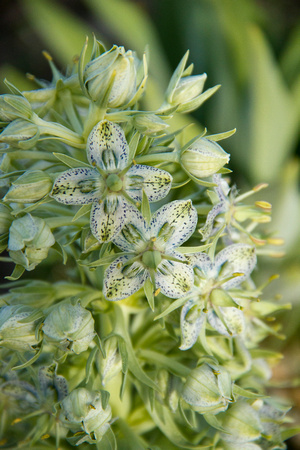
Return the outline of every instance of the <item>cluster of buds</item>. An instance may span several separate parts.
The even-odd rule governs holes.
[[[51,82],[38,81],[38,90],[22,92],[8,83],[11,93],[0,96],[1,144],[0,180],[3,201],[0,205],[0,250],[8,252],[3,260],[15,263],[10,290],[0,297],[0,396],[14,399],[10,420],[15,426],[15,438],[4,420],[3,430],[8,448],[30,444],[38,446],[48,438],[48,447],[62,448],[90,444],[100,448],[170,448],[186,448],[263,449],[284,448],[279,430],[285,411],[264,399],[265,385],[270,376],[269,361],[280,357],[276,353],[259,349],[260,342],[270,334],[281,337],[273,312],[289,307],[275,300],[261,301],[264,285],[255,286],[255,268],[263,245],[281,243],[262,227],[270,221],[271,204],[260,201],[248,206],[242,202],[251,194],[258,192],[264,184],[240,196],[227,178],[229,155],[218,142],[231,136],[235,130],[215,135],[199,134],[193,137],[181,129],[173,131],[171,119],[195,110],[220,87],[204,90],[206,74],[192,75],[193,65],[186,67],[188,53],[183,57],[170,80],[162,104],[157,110],[144,111],[138,103],[145,91],[148,74],[146,55],[140,61],[135,53],[116,46],[107,51],[96,39],[89,58],[85,44],[79,60],[63,76],[48,53],[44,53],[54,74]],[[33,425],[25,436],[26,423]],[[30,411],[24,413],[25,403]]]

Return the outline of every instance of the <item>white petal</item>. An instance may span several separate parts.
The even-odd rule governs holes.
[[[214,270],[214,266],[210,258],[207,254],[203,252],[198,252],[200,253],[191,254],[186,256],[188,260],[194,267],[198,267],[203,273],[206,277],[211,277],[212,274]]]
[[[102,120],[93,128],[89,136],[87,144],[87,156],[89,161],[93,166],[97,166],[104,170],[109,172],[123,169],[127,166],[129,149],[124,132],[120,126],[107,120]]]
[[[243,281],[250,275],[256,264],[256,259],[255,248],[249,245],[245,244],[234,244],[227,247],[218,253],[215,259],[215,267],[219,270],[224,263],[227,263],[225,267],[222,270],[222,277],[230,276],[234,273],[240,273],[244,274],[226,282],[221,286],[224,288],[230,288],[239,285]]]
[[[231,333],[232,333],[232,336],[236,336],[243,333],[245,329],[245,322],[244,313],[240,310],[234,307],[220,307],[220,310],[222,314],[223,319]]]
[[[153,215],[150,226],[151,228],[151,235],[156,236],[160,239],[164,240],[167,248],[181,245],[184,242],[191,236],[195,229],[197,224],[197,212],[190,200],[186,201],[174,201],[162,207]]]
[[[202,235],[202,240],[204,241],[210,237],[212,233],[215,219],[219,214],[225,212],[226,210],[226,203],[224,202],[219,202],[210,210],[207,216],[205,224],[199,230]]]
[[[127,214],[126,222],[123,227],[120,233],[112,239],[115,245],[119,247],[121,250],[126,251],[134,252],[138,253],[144,249],[148,242],[150,238],[150,230],[143,217],[139,211],[134,206],[127,203]]]
[[[128,217],[128,214],[131,207],[122,197],[115,194],[109,195],[102,201],[95,200],[92,206],[90,218],[90,225],[92,233],[99,242],[107,242],[113,239],[120,231],[124,225]]]
[[[130,197],[137,201],[142,201],[142,191],[144,190],[148,198],[149,202],[154,202],[162,199],[169,193],[172,182],[172,176],[168,172],[151,166],[137,165],[133,165],[126,174],[124,186],[126,191]]]
[[[104,182],[101,176],[97,170],[86,168],[73,168],[75,169],[70,169],[62,173],[55,181],[50,196],[59,202],[72,205],[85,204],[91,203],[95,198],[100,197],[104,186]]]
[[[123,255],[118,258],[109,266],[105,272],[104,279],[103,294],[107,300],[115,301],[123,299],[128,297],[141,288],[147,277],[148,273],[140,263],[134,262],[132,266],[126,267],[126,263],[130,260],[130,256]]]
[[[193,300],[189,300],[183,307],[181,311],[180,323],[181,331],[182,342],[180,348],[182,350],[187,350],[191,348],[196,342],[202,326],[203,326],[205,319],[205,315],[199,306],[197,306]],[[194,306],[194,312],[193,310],[186,319],[186,316]]]
[[[194,276],[193,269],[186,264],[178,262],[173,261],[163,260],[157,268],[155,275],[156,288],[160,288],[162,293],[167,296],[171,298],[179,298],[187,294],[192,289],[194,281]]]
[[[229,337],[231,336],[223,322],[220,319],[217,315],[214,310],[209,310],[207,314],[207,318],[209,323],[218,333]]]

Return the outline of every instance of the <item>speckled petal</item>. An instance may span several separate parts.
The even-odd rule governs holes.
[[[228,331],[226,327],[219,317],[217,315],[214,310],[211,309],[207,314],[207,318],[210,325],[220,334],[225,336],[230,337],[230,333]]]
[[[194,282],[194,276],[193,269],[189,265],[182,263],[173,261],[163,260],[156,270],[155,277],[156,288],[160,288],[162,293],[168,297],[173,298],[179,298],[185,295],[190,292],[193,286]]]
[[[193,300],[189,300],[183,307],[181,311],[180,323],[181,331],[181,343],[180,350],[187,350],[191,348],[196,342],[202,326],[204,325],[206,315],[202,311],[202,310]]]
[[[102,120],[93,128],[88,138],[87,145],[87,156],[89,161],[93,166],[97,166],[106,171],[111,172],[124,169],[127,166],[129,149],[124,132],[120,126],[107,120]]]
[[[126,263],[130,260],[130,256],[123,255],[118,258],[109,266],[105,272],[104,279],[103,294],[107,300],[115,301],[123,299],[128,297],[140,289],[148,276],[148,272],[144,268],[141,263],[135,262],[130,266],[126,266]]]
[[[142,201],[142,191],[144,190],[148,198],[149,202],[154,202],[162,199],[169,193],[172,182],[172,176],[168,172],[151,166],[139,165],[135,165],[130,168],[125,177],[125,181],[124,186],[126,191],[130,197],[137,201]]]
[[[92,233],[99,242],[107,242],[113,239],[121,230],[128,219],[128,215],[132,208],[122,197],[115,194],[108,195],[103,201],[95,200],[92,206],[90,218],[90,225]]]
[[[219,271],[223,264],[227,263],[225,267],[222,270],[222,277],[230,276],[234,273],[240,273],[244,274],[226,282],[221,287],[228,289],[237,286],[249,276],[253,270],[256,264],[256,259],[255,248],[249,245],[245,244],[234,244],[227,247],[218,253],[215,259],[215,266]]]
[[[190,200],[186,201],[182,201],[176,200],[162,207],[153,215],[150,226],[151,230],[151,235],[159,238],[160,240],[164,240],[166,244],[166,248],[176,247],[180,245],[184,242],[191,236],[195,229],[197,224],[197,212]]]
[[[140,251],[144,250],[146,243],[150,238],[150,230],[143,217],[139,211],[133,205],[127,204],[128,214],[127,213],[128,218],[127,223],[123,227],[120,233],[112,239],[113,243],[121,249],[121,250],[126,251],[139,253]]]
[[[244,313],[240,310],[234,307],[220,307],[220,310],[222,314],[223,319],[231,333],[232,333],[232,336],[236,336],[241,334],[244,332],[245,328],[245,322]]]
[[[74,205],[91,203],[95,198],[100,197],[104,187],[104,182],[101,176],[97,170],[86,168],[73,168],[75,169],[70,169],[64,172],[55,180],[52,191],[49,195],[57,201],[65,204]]]

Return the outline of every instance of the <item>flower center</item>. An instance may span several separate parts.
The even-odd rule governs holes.
[[[146,267],[156,269],[161,262],[162,260],[161,253],[157,250],[149,250],[145,252],[144,252],[142,256],[142,261],[143,263]]]
[[[114,192],[120,191],[121,190],[123,186],[123,182],[120,177],[116,174],[111,174],[107,177],[106,182],[106,184],[109,189]]]

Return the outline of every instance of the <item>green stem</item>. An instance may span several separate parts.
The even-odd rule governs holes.
[[[82,135],[85,141],[86,141],[91,131],[95,125],[99,122],[104,119],[106,112],[106,108],[101,108],[98,106],[93,102],[91,102],[87,117],[85,121],[84,127]]]
[[[45,134],[52,135],[58,137],[76,147],[83,148],[85,147],[84,141],[82,137],[68,128],[58,123],[52,122],[48,122],[42,119],[38,115],[33,115],[33,119],[34,123],[38,126],[41,134]]]
[[[186,378],[190,373],[191,369],[190,369],[184,365],[175,361],[169,357],[157,352],[150,350],[143,349],[138,351],[138,355],[144,359],[148,361],[151,361],[158,364],[159,365],[168,369],[172,372],[176,373],[175,374]]]
[[[159,162],[169,162],[180,163],[180,152],[165,152],[163,153],[158,153],[139,156],[136,157],[135,160],[138,164],[142,163]]]
[[[75,222],[72,222],[72,218],[69,216],[63,216],[59,217],[51,217],[44,220],[51,229],[60,227],[65,226],[72,226],[81,227],[86,226],[88,222],[87,221],[83,219],[78,219],[75,224]]]
[[[43,160],[56,162],[58,161],[56,157],[51,153],[42,151],[29,151],[17,150],[15,151],[10,153],[9,156],[10,160],[17,159],[24,159]]]

